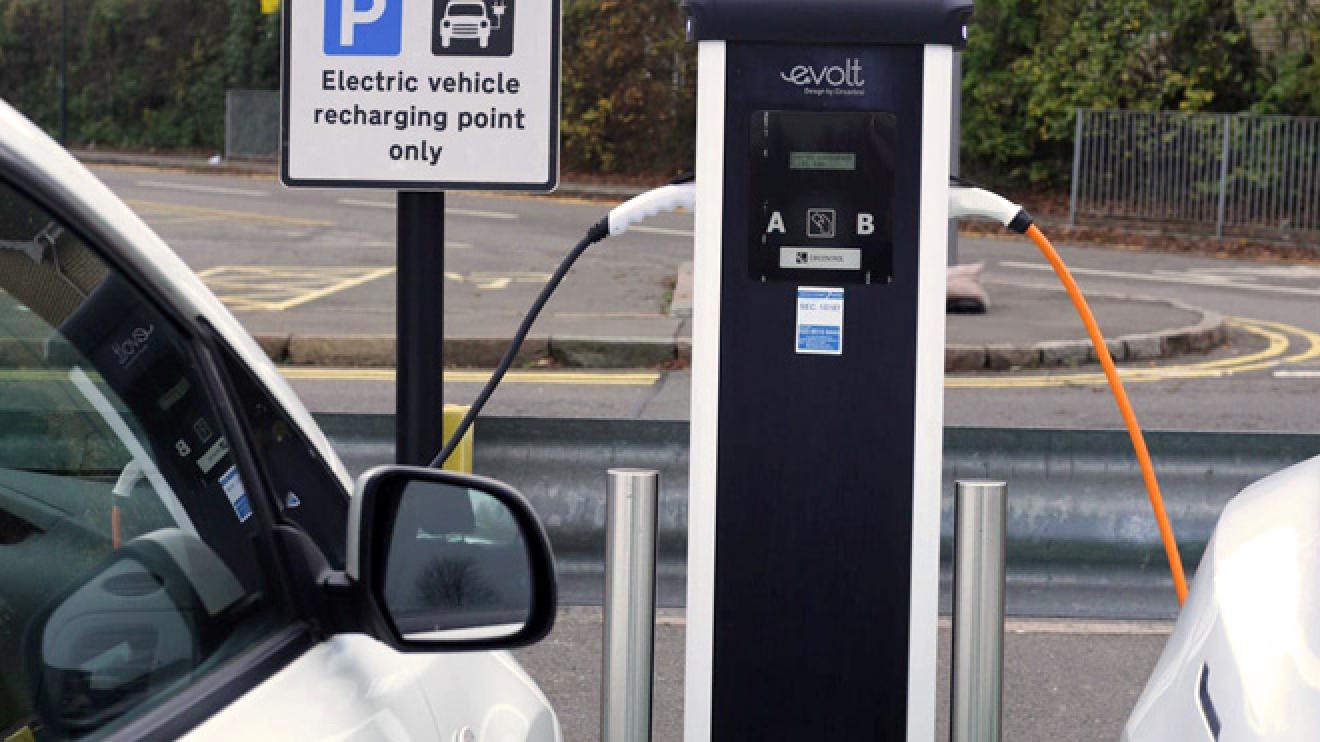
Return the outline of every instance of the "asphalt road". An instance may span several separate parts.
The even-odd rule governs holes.
[[[1171,625],[1147,622],[1008,621],[1005,643],[1003,739],[1026,742],[1053,740],[1109,742],[1117,739],[1167,638]],[[540,643],[517,653],[518,659],[541,687],[558,712],[565,740],[593,740],[599,738],[601,612],[597,608],[563,609],[552,634]],[[681,614],[662,612],[657,622],[652,729],[655,742],[676,742],[682,739],[684,622]],[[936,740],[949,739],[949,668],[951,633],[944,623],[940,631]]]
[[[235,295],[230,304],[249,328],[279,328],[287,312],[269,308],[291,300],[278,290],[308,274],[322,275],[328,287],[351,284],[299,305],[303,313],[314,312],[328,327],[352,332],[356,317],[389,316],[393,311],[393,195],[384,191],[288,191],[269,178],[200,175],[128,168],[96,168],[96,172],[168,240],[193,268],[224,278],[238,268],[260,267],[270,274]],[[1146,426],[1161,429],[1311,432],[1317,429],[1320,359],[1307,357],[1320,331],[1320,266],[1294,266],[1114,249],[1063,246],[1062,252],[1086,290],[1177,299],[1256,322],[1283,323],[1245,329],[1235,358],[1186,358],[1162,364],[1171,368],[1131,385],[1131,395]],[[451,325],[477,329],[511,327],[569,245],[608,208],[605,204],[545,198],[450,194],[447,244],[446,314]],[[602,328],[605,335],[626,336],[643,322],[649,331],[661,323],[679,336],[688,333],[684,320],[666,317],[667,293],[681,263],[691,259],[690,215],[669,215],[647,223],[646,230],[613,240],[581,262],[547,309],[546,322]],[[1113,428],[1121,422],[1104,386],[1062,372],[1049,375],[990,374],[950,376],[946,393],[946,423],[953,425]],[[639,375],[532,373],[500,390],[489,408],[490,414],[686,419],[691,376],[685,370]],[[389,373],[315,370],[292,371],[293,384],[314,411],[389,412],[393,407],[393,379]],[[989,240],[963,237],[960,256],[963,262],[985,261],[988,290],[1008,283],[1052,286],[1053,278],[1033,247],[1015,239]],[[479,388],[480,374],[465,373],[446,386],[450,401],[467,402]]]

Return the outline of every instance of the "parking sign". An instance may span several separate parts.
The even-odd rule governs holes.
[[[402,30],[402,2],[398,0],[325,0],[324,49],[326,55],[385,56],[396,56],[400,53]]]
[[[559,118],[560,0],[285,0],[281,179],[289,186],[376,187],[395,189],[470,189],[553,190],[558,180]]]

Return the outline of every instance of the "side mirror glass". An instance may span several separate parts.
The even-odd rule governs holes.
[[[356,577],[387,633],[384,638],[403,650],[503,648],[525,645],[542,637],[553,623],[555,596],[553,561],[544,532],[524,498],[507,485],[487,479],[429,469],[386,467],[365,474],[354,507],[359,510]],[[350,540],[350,572],[354,555]]]

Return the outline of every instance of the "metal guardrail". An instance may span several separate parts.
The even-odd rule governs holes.
[[[1008,504],[1007,543],[1010,614],[1170,617],[1176,608],[1161,544],[1127,435],[1121,431],[954,428],[945,430],[942,548],[945,565],[952,561],[953,483],[961,479],[989,479],[1013,482]],[[660,471],[657,602],[666,606],[684,603],[688,469],[688,424],[684,422],[510,418],[485,418],[477,423],[475,472],[509,482],[529,497],[550,533],[559,560],[563,592],[567,602],[599,602],[605,536],[606,484],[602,472],[614,467],[641,467]],[[1320,435],[1153,432],[1149,442],[1189,574],[1197,565],[1224,505],[1246,486],[1285,467],[1320,455]],[[393,418],[385,415],[320,415],[316,417],[354,473],[393,459]],[[1125,606],[1110,605],[1115,585],[1123,588]]]
[[[1147,111],[1081,109],[1077,111],[1071,198],[1070,225],[1082,217],[1143,221],[1194,228],[1214,228],[1217,237],[1227,232],[1276,234],[1320,231],[1320,118]]]
[[[278,154],[281,125],[280,120],[280,92],[276,91],[235,89],[225,91],[225,159],[274,159]]]

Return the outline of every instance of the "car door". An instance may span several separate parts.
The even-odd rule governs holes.
[[[0,177],[0,532],[0,732],[7,739],[174,736],[205,718],[306,650],[314,636],[289,599],[290,579],[277,553],[271,527],[276,515],[257,485],[256,469],[224,390],[214,353],[199,341],[198,329],[170,314],[131,273],[91,248],[71,224],[27,194],[16,180]]]
[[[328,571],[343,570],[349,478],[321,432],[255,343],[197,278],[136,216],[77,162],[9,107],[0,102],[0,565],[0,738],[17,740],[77,738],[282,738],[559,740],[558,721],[538,689],[506,653],[492,652],[440,655],[399,651],[367,636],[322,590]]]

